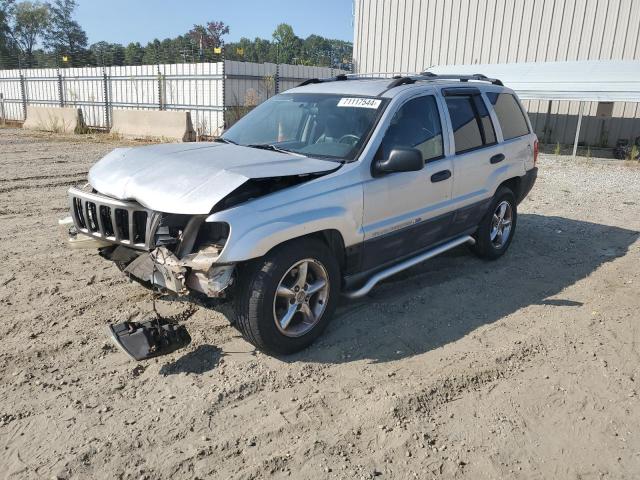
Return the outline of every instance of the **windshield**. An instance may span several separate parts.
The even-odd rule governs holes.
[[[283,150],[308,156],[349,161],[354,160],[367,140],[384,106],[383,99],[363,97],[346,97],[342,95],[299,93],[278,95],[261,104],[225,132],[221,139],[246,146]]]

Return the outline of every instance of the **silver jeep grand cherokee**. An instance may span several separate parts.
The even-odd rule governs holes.
[[[101,255],[141,284],[178,293],[232,299],[235,303],[237,329],[255,346],[274,353],[292,353],[309,345],[326,327],[342,294],[353,299],[365,295],[378,281],[463,243],[482,258],[497,259],[507,250],[515,233],[518,204],[532,188],[536,178],[537,139],[515,92],[482,75],[462,76],[435,75],[426,73],[389,79],[346,76],[306,82],[263,103],[211,143],[170,144],[116,149],[90,168],[87,187],[69,189],[71,217],[69,221],[70,245],[98,248]]]

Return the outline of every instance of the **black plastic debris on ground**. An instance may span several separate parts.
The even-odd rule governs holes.
[[[125,353],[135,360],[142,360],[168,354],[186,346],[191,342],[191,338],[186,328],[182,325],[162,319],[156,319],[143,322],[126,322],[110,325],[107,328],[109,334],[119,348]]]

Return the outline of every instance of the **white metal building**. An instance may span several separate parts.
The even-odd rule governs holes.
[[[640,1],[636,0],[354,0],[354,64],[357,72],[417,72],[433,66],[591,60],[640,60]],[[581,143],[593,146],[613,146],[619,138],[633,139],[640,134],[640,107],[636,102],[586,102],[580,138]],[[538,136],[548,143],[573,144],[580,102],[559,100],[529,100],[525,102]]]

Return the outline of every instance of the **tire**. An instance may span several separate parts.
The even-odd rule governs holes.
[[[324,243],[315,239],[308,238],[293,241],[280,245],[263,257],[242,266],[239,272],[239,280],[235,298],[236,326],[245,339],[261,350],[277,354],[291,354],[306,348],[322,333],[330,321],[337,305],[340,293],[340,272],[338,263],[334,255]]]
[[[517,221],[517,202],[514,193],[507,187],[504,186],[499,188],[494,197],[486,214],[482,220],[474,236],[476,243],[470,249],[479,257],[490,260],[494,260],[502,256],[508,249],[515,234]],[[496,225],[496,218],[499,222],[501,209],[505,208],[504,218],[510,217],[510,225],[505,221]],[[499,233],[502,226],[502,234]]]

